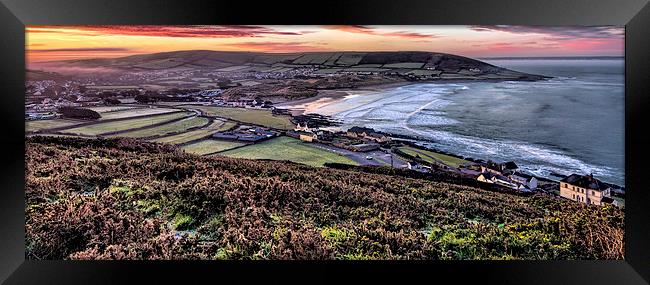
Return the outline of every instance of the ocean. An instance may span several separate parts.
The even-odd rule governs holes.
[[[521,82],[515,81],[493,82],[418,83],[376,91],[352,91],[344,98],[319,108],[313,112],[332,116],[342,122],[342,129],[354,126],[364,126],[387,132],[418,137],[419,144],[461,155],[479,159],[499,161],[515,161],[524,172],[544,177],[556,179],[551,173],[567,174],[592,174],[603,181],[624,186],[624,60],[620,58],[601,59],[515,59],[485,60],[489,63],[518,71],[554,77],[548,80],[533,82]]]

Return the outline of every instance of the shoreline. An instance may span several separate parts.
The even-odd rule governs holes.
[[[303,115],[309,112],[339,101],[347,96],[352,95],[351,92],[378,92],[392,88],[396,88],[413,84],[417,84],[417,82],[409,81],[405,81],[401,82],[394,82],[363,86],[356,88],[328,89],[319,90],[317,95],[312,97],[279,103],[274,106],[287,110],[294,116]]]
[[[293,116],[309,113],[319,114],[327,116],[331,115],[319,113],[314,111],[322,108],[328,105],[339,102],[347,96],[366,93],[364,92],[379,92],[393,88],[396,88],[413,84],[432,84],[440,83],[445,84],[478,82],[474,80],[437,80],[435,81],[421,81],[415,82],[411,81],[399,82],[395,82],[366,86],[355,88],[321,90],[317,96],[283,103],[276,106],[287,109]],[[424,142],[429,140],[414,136],[408,136],[383,132],[387,135],[408,141],[417,141]],[[483,159],[478,159],[474,157],[460,155],[456,153],[434,149],[427,147],[419,146],[427,149],[460,158],[463,158],[477,161]],[[526,173],[528,175],[543,180],[558,182],[562,177],[555,175],[548,175],[540,176],[536,174]],[[623,189],[625,187],[613,182],[602,181],[605,183],[614,186],[613,188]],[[505,80],[482,80],[479,82],[501,82]]]
[[[506,81],[530,81],[532,80],[500,79],[441,79],[417,81],[404,81],[384,83],[362,86],[355,88],[327,89],[319,90],[317,95],[312,97],[290,101],[286,101],[276,104],[277,107],[286,108],[293,116],[302,115],[311,110],[318,109],[335,102],[356,91],[379,92],[388,89],[401,87],[416,84],[446,84],[463,83],[486,82],[492,82],[494,83]],[[548,80],[553,78],[548,76],[541,79],[532,81]]]

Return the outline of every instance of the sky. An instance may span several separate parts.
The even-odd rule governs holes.
[[[337,51],[426,51],[450,53],[474,58],[491,57],[546,57],[569,56],[624,56],[624,28],[609,26],[580,27],[510,26],[358,26],[26,26],[26,53],[28,62],[35,62],[104,57],[118,57],[139,54],[183,50],[247,51],[280,53],[287,52]]]

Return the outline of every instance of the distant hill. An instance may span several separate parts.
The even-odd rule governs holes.
[[[281,53],[238,52],[201,50],[189,50],[138,55],[116,58],[107,58],[72,60],[58,62],[50,66],[62,69],[71,68],[111,69],[125,71],[136,71],[159,70],[185,68],[194,69],[207,69],[226,72],[248,72],[252,71],[267,72],[301,68],[316,68],[323,72],[330,73],[347,71],[360,73],[367,72],[409,74],[416,76],[438,76],[442,78],[461,79],[501,79],[534,80],[544,79],[543,76],[522,73],[495,66],[482,61],[452,54],[416,51],[374,52],[327,52]]]
[[[26,80],[32,80],[36,81],[41,80],[56,80],[63,79],[66,77],[62,75],[54,72],[50,72],[38,70],[27,70],[26,73]]]

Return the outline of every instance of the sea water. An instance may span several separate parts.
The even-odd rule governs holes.
[[[418,83],[379,91],[358,91],[332,104],[322,107],[314,112],[331,115],[341,121],[343,129],[353,126],[366,126],[382,131],[418,137],[421,144],[460,155],[479,159],[499,161],[515,161],[523,171],[540,176],[552,178],[552,173],[567,175],[572,173],[591,174],[604,181],[624,186],[624,60],[620,58],[608,59],[529,59],[487,60],[491,64],[519,71],[554,77],[547,80],[531,82],[512,81],[494,82]]]

